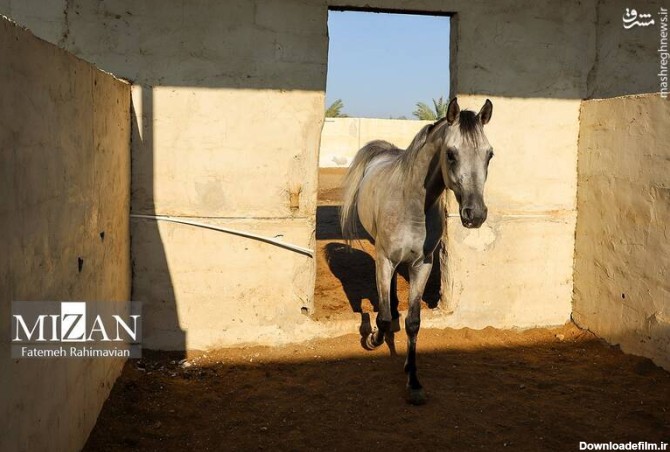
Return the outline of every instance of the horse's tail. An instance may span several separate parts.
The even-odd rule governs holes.
[[[340,212],[340,223],[343,237],[349,245],[352,240],[357,237],[357,225],[358,221],[357,208],[358,193],[360,184],[363,178],[366,167],[374,158],[380,155],[397,149],[392,144],[385,141],[372,141],[359,150],[351,163],[343,181],[343,202]]]

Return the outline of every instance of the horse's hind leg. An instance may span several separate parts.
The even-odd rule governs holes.
[[[390,351],[393,356],[397,355],[395,345],[395,332],[400,331],[400,322],[399,324],[400,315],[398,310],[399,300],[397,290],[397,281],[398,273],[396,269],[391,277],[390,294],[391,325],[385,336],[385,341]]]
[[[373,349],[378,347],[383,344],[386,335],[391,329],[392,317],[391,312],[390,293],[391,281],[393,273],[395,269],[390,260],[378,252],[376,260],[376,278],[379,301],[379,310],[376,320],[377,330],[369,335],[365,341],[366,348]]]
[[[417,405],[425,403],[427,399],[424,391],[418,379],[416,361],[416,348],[417,338],[420,327],[420,311],[423,292],[432,268],[432,255],[420,263],[410,267],[410,285],[409,308],[407,317],[405,321],[406,331],[408,339],[408,348],[405,366],[405,371],[408,376],[408,402]]]

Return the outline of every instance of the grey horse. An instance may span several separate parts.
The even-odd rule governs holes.
[[[483,131],[483,126],[491,120],[492,104],[488,98],[478,114],[467,110],[461,111],[455,97],[450,103],[445,117],[423,128],[404,152],[386,141],[372,141],[358,151],[348,170],[343,183],[344,196],[340,219],[343,235],[349,241],[358,236],[357,226],[358,220],[372,239],[376,252],[376,278],[379,301],[379,308],[376,320],[377,329],[362,340],[367,349],[373,349],[382,345],[385,339],[391,346],[394,332],[400,330],[395,279],[397,266],[401,263],[407,263],[410,277],[409,308],[405,323],[408,340],[408,349],[404,369],[408,377],[408,401],[413,404],[423,404],[428,399],[417,377],[416,356],[416,345],[420,324],[420,304],[425,286],[432,269],[434,252],[442,237],[445,223],[445,211],[442,193],[447,189],[452,189],[458,202],[461,221],[465,228],[479,228],[487,217],[487,208],[484,202],[483,192],[493,151]]]

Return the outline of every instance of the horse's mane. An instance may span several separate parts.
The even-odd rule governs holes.
[[[473,111],[467,110],[460,111],[459,120],[459,128],[461,135],[463,135],[468,142],[474,145],[477,145],[483,135],[483,127],[477,115]]]
[[[397,163],[399,168],[405,173],[411,169],[412,164],[420,151],[424,146],[428,138],[434,130],[436,134],[440,128],[445,134],[448,129],[446,118],[442,118],[434,123],[427,125],[420,130],[414,138],[406,150],[399,157]],[[476,145],[481,139],[483,132],[482,125],[477,116],[472,110],[462,110],[459,114],[459,131],[469,143]]]

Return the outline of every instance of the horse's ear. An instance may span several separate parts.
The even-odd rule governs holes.
[[[457,102],[457,98],[455,96],[450,102],[448,106],[446,117],[448,124],[450,125],[454,123],[458,117],[460,112],[460,108]]]
[[[484,105],[479,112],[477,116],[478,116],[482,124],[483,125],[487,124],[490,120],[492,115],[492,102],[488,99],[487,98]]]

